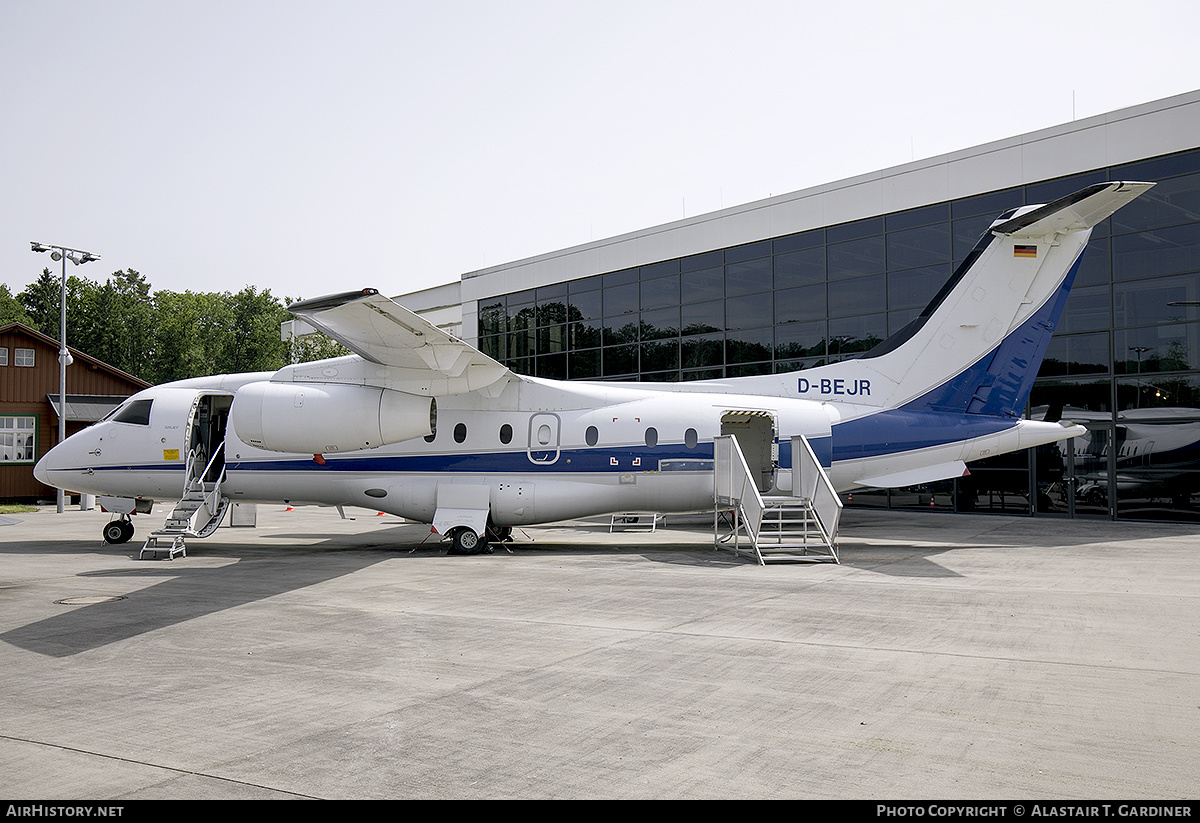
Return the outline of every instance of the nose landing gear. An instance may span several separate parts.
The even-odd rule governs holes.
[[[106,543],[113,544],[122,544],[127,542],[133,537],[135,529],[133,524],[127,515],[123,515],[119,518],[111,521],[104,526],[102,534]]]

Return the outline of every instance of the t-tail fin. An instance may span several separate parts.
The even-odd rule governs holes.
[[[1095,185],[1045,205],[1024,207],[999,218],[922,314],[905,328],[859,358],[790,374],[802,398],[913,410],[1020,417],[1051,336],[1059,320],[1092,227],[1150,188],[1152,183],[1114,182]]]

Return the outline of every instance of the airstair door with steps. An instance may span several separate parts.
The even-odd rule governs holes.
[[[793,471],[793,496],[761,496],[755,483],[755,476],[741,452],[738,439],[730,435],[724,435],[714,440],[714,547],[729,549],[739,556],[744,552],[761,564],[780,561],[839,562],[837,550],[837,531],[842,503],[805,437],[792,437]],[[722,535],[722,517],[727,518]]]
[[[189,445],[184,474],[184,485],[181,498],[167,518],[163,527],[151,533],[141,551],[139,558],[164,554],[168,560],[180,555],[186,556],[185,537],[206,538],[217,529],[230,505],[230,500],[222,494],[221,486],[225,476],[224,440],[233,395],[225,394],[198,395],[194,401],[185,440]]]

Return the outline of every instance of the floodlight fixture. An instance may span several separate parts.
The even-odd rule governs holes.
[[[58,419],[59,417],[59,442],[66,440],[66,369],[73,361],[66,342],[66,260],[70,259],[74,265],[79,265],[99,259],[99,255],[86,251],[32,241],[31,250],[38,253],[50,252],[53,260],[62,262],[60,300],[60,343],[59,358],[60,370]],[[60,514],[64,511],[64,491],[59,489],[57,495],[57,509]]]
[[[88,251],[31,241],[31,250],[40,253],[51,252],[51,258],[57,262],[68,258],[75,266],[100,259],[100,256]]]

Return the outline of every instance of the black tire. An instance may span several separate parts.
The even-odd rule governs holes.
[[[110,544],[119,544],[127,542],[132,536],[133,532],[132,524],[121,520],[114,520],[106,524],[103,530],[103,537],[106,542]]]
[[[477,554],[483,551],[487,544],[475,531],[468,527],[462,527],[455,530],[451,536],[451,553],[459,555],[470,555]]]

